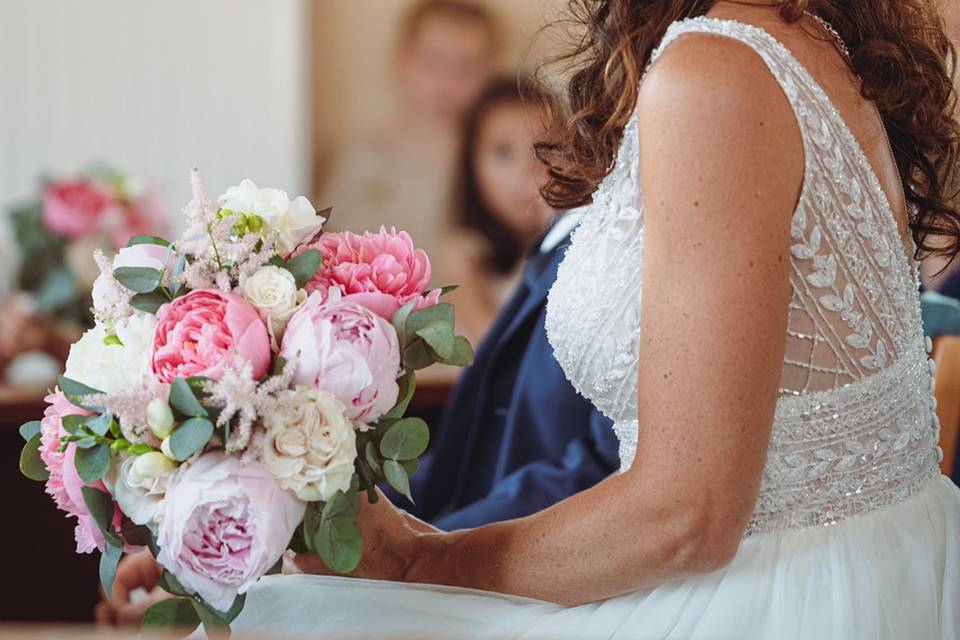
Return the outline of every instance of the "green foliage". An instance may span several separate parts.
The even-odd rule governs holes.
[[[161,282],[162,276],[162,272],[157,269],[146,267],[118,267],[113,272],[115,279],[128,289],[136,293],[146,294],[155,291]]]
[[[194,607],[190,598],[184,597],[171,599],[160,601],[149,608],[145,613],[141,621],[140,627],[142,631],[154,631],[159,629],[178,628],[190,631],[200,624],[200,618]]]
[[[408,478],[412,478],[419,469],[420,465],[420,458],[413,458],[415,459],[400,461],[400,463],[408,477]]]
[[[191,594],[186,590],[172,573],[165,569],[164,569],[158,582],[159,586],[169,593],[179,596],[190,596]]]
[[[134,525],[122,530],[120,534],[125,543],[134,546],[148,547],[151,543],[152,533],[148,527],[144,525]]]
[[[183,461],[203,449],[214,433],[214,425],[209,419],[197,417],[189,419],[178,426],[170,436],[170,449],[177,461]]]
[[[76,414],[62,416],[61,423],[64,430],[70,434],[76,434],[81,432],[86,423],[87,416]]]
[[[473,365],[475,356],[473,348],[468,339],[462,336],[457,336],[454,341],[454,345],[452,355],[447,359],[443,361],[446,364],[464,367]]]
[[[86,401],[86,396],[97,395],[102,395],[103,392],[73,380],[61,375],[58,379],[58,385],[60,389],[73,404],[82,408],[98,413],[105,409],[100,405],[96,405]]]
[[[189,382],[185,379],[177,377],[171,385],[169,397],[169,402],[171,407],[185,417],[207,417],[208,413],[196,396]]]
[[[385,476],[387,481],[393,488],[413,502],[412,496],[410,492],[409,478],[403,466],[396,460],[389,459],[384,461],[383,466]]]
[[[320,251],[315,249],[310,249],[287,260],[284,266],[294,277],[298,288],[304,287],[314,276],[322,263],[322,255]]]
[[[78,446],[75,457],[75,466],[79,477],[87,483],[92,483],[104,477],[109,469],[110,461],[110,447],[106,444],[96,444],[91,447],[79,448],[80,442],[78,442]]]
[[[117,546],[108,542],[105,547],[101,555],[99,566],[99,575],[102,586],[108,598],[112,596],[112,588],[116,575],[119,562],[123,554],[122,544]]]
[[[41,423],[38,419],[22,424],[19,428],[20,435],[25,441],[29,441],[32,437],[41,432]]]
[[[325,504],[321,514],[319,526],[315,527],[315,521],[310,528],[312,548],[332,571],[343,574],[353,571],[359,563],[362,550],[362,533],[356,522],[360,509],[360,497],[358,492],[351,490],[347,493],[338,492]]]
[[[170,243],[163,238],[157,236],[147,235],[135,235],[130,238],[127,243],[127,247],[144,244],[148,244],[157,245],[165,247],[169,247]]]
[[[157,291],[153,291],[149,293],[139,293],[133,296],[130,301],[130,305],[135,309],[143,312],[155,315],[160,308],[169,301],[167,297]]]
[[[399,391],[397,404],[385,415],[380,419],[399,419],[404,415],[412,399],[416,389],[416,379],[414,371],[407,371],[398,381]]]
[[[19,460],[19,467],[22,474],[28,478],[35,481],[46,481],[49,477],[49,473],[40,456],[41,438],[41,433],[38,432],[32,435],[22,448]]]
[[[112,415],[105,413],[103,414],[89,417],[85,420],[84,424],[88,427],[90,431],[100,436],[105,436],[110,431],[111,423],[114,421]]]
[[[82,487],[82,493],[85,504],[91,516],[108,543],[122,548],[123,542],[119,535],[114,531],[112,523],[114,512],[114,504],[112,498],[106,493],[94,487]]]
[[[392,425],[385,433],[380,442],[380,451],[384,457],[398,461],[415,459],[426,451],[429,441],[429,428],[423,420],[418,418],[405,418]]]

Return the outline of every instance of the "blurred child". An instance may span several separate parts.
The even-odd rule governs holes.
[[[511,77],[494,81],[485,89],[465,119],[461,154],[455,186],[452,215],[454,223],[445,235],[439,255],[443,275],[461,287],[449,296],[458,309],[458,325],[474,343],[481,339],[518,281],[526,251],[545,229],[555,213],[540,197],[539,189],[546,179],[546,167],[534,157],[533,145],[543,134],[541,107],[529,82]]]
[[[402,23],[395,56],[395,68],[403,105],[395,120],[383,130],[345,150],[331,174],[323,200],[335,208],[330,228],[356,231],[375,230],[382,224],[394,225],[409,232],[418,246],[433,254],[436,250],[436,239],[445,224],[451,174],[459,143],[458,131],[465,112],[489,78],[498,54],[499,34],[494,18],[482,7],[466,0],[422,0],[409,11]]]

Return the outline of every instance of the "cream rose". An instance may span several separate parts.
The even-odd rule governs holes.
[[[245,298],[256,309],[268,327],[271,336],[278,342],[282,337],[282,333],[293,314],[306,299],[307,295],[305,291],[297,288],[293,275],[285,269],[269,265],[261,267],[248,277],[241,277],[241,289]]]
[[[86,332],[71,348],[66,362],[64,376],[106,393],[113,393],[126,390],[138,384],[148,370],[149,360],[156,320],[155,316],[145,313],[138,313],[120,322],[115,327],[115,340],[101,324]]]
[[[287,404],[289,410],[268,418],[266,435],[263,444],[261,462],[265,469],[276,478],[281,487],[294,492],[303,501],[329,500],[337,491],[345,491],[349,489],[354,471],[354,461],[357,455],[355,430],[345,412],[344,407],[332,394],[314,389],[299,388],[297,392],[298,398]]]
[[[130,456],[124,459],[119,466],[113,486],[113,495],[122,512],[133,522],[138,525],[147,525],[153,527],[161,513],[168,483],[174,471],[178,468],[177,464],[159,452],[151,452],[138,456]]]

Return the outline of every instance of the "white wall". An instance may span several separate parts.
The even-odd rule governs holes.
[[[308,0],[0,0],[0,207],[34,192],[39,173],[71,171],[98,161],[158,181],[167,206],[177,213],[189,196],[188,173],[194,164],[200,167],[213,196],[243,177],[298,193],[308,193],[310,178]]]

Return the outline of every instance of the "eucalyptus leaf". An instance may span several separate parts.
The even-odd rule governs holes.
[[[91,435],[87,435],[78,439],[74,443],[78,449],[83,450],[93,449],[95,447],[101,444],[100,440],[98,440],[96,436]]]
[[[118,267],[113,272],[114,278],[122,284],[126,288],[136,293],[150,293],[156,290],[161,281],[162,273],[160,270],[148,267]]]
[[[161,307],[170,301],[166,297],[156,291],[148,293],[139,293],[133,296],[130,301],[130,306],[139,311],[155,315]]]
[[[362,533],[353,516],[342,515],[324,520],[317,533],[315,543],[319,556],[330,569],[337,573],[346,574],[356,569],[360,561],[362,552]]]
[[[473,348],[468,339],[462,336],[458,336],[455,338],[453,351],[451,357],[443,360],[443,363],[463,367],[473,365],[475,356]]]
[[[453,355],[455,336],[452,324],[440,320],[431,323],[419,329],[416,333],[437,355],[439,359],[443,360],[448,359]]]
[[[316,548],[313,546],[317,531],[318,531],[322,521],[322,516],[317,503],[310,502],[307,506],[302,524],[303,530],[303,537],[305,544],[310,551],[316,552]]]
[[[306,544],[303,525],[302,524],[296,528],[292,537],[288,545],[288,549],[298,554],[308,553],[310,549]]]
[[[104,436],[109,432],[113,418],[111,414],[105,413],[100,415],[88,417],[85,421],[86,426],[94,433],[100,436]]]
[[[205,418],[191,418],[178,426],[171,435],[169,445],[175,459],[182,462],[201,450],[208,443],[214,432],[214,424]]]
[[[378,476],[382,476],[383,472],[381,463],[377,454],[377,448],[373,441],[368,441],[365,447],[364,453],[366,462],[374,474]]]
[[[409,316],[416,307],[417,301],[415,300],[404,305],[397,310],[392,317],[391,322],[398,335],[401,349],[403,349],[407,340],[406,323]]]
[[[407,410],[416,390],[416,377],[414,371],[409,371],[398,380],[399,391],[397,404],[382,418],[390,418],[397,419],[402,418]]]
[[[130,238],[127,243],[127,247],[144,244],[149,244],[162,246],[166,247],[170,245],[168,241],[158,236],[146,235],[135,235]]]
[[[139,547],[148,547],[150,544],[152,533],[148,527],[144,525],[136,525],[122,530],[120,534],[126,544]]]
[[[87,416],[76,414],[69,414],[71,415],[66,415],[61,418],[61,423],[64,430],[70,434],[76,434],[83,431],[83,428],[86,424]]]
[[[28,478],[35,481],[46,481],[49,477],[49,472],[42,460],[40,456],[40,449],[42,445],[40,432],[33,435],[24,445],[21,451],[19,462],[19,467],[22,474]]]
[[[182,378],[176,378],[171,386],[169,396],[169,402],[172,408],[176,410],[181,414],[187,417],[207,417],[208,413],[205,407],[201,404],[187,380]]]
[[[104,477],[109,469],[110,461],[110,449],[108,444],[96,444],[95,446],[87,448],[79,448],[76,450],[75,463],[76,470],[80,478],[87,483],[92,483]],[[80,447],[80,442],[78,442],[78,447]]]
[[[420,458],[413,458],[415,459],[400,461],[400,463],[409,478],[412,478],[420,468]]]
[[[163,600],[151,606],[145,613],[141,620],[140,627],[142,631],[150,631],[160,629],[178,628],[183,629],[193,629],[200,624],[200,618],[195,609],[190,598],[181,597],[172,599]]]
[[[406,368],[414,370],[418,370],[423,369],[434,364],[437,360],[435,353],[426,345],[422,338],[417,337],[416,339],[410,341],[405,348],[403,354],[403,363]]]
[[[103,392],[66,377],[62,375],[58,377],[58,385],[60,389],[74,405],[93,412],[100,413],[105,409],[102,406],[93,404],[85,400],[86,397],[93,395],[103,395]]]
[[[108,598],[112,597],[112,588],[116,575],[119,562],[123,554],[123,550],[122,545],[116,546],[107,542],[101,555],[99,566],[99,575],[102,586]]]
[[[413,502],[413,499],[410,493],[409,478],[405,470],[398,461],[390,459],[384,462],[383,467],[386,480],[393,488]]]
[[[113,529],[114,505],[112,498],[106,493],[94,487],[82,487],[81,489],[84,501],[88,511],[108,543],[122,547],[122,540]]]
[[[340,516],[347,516],[354,517],[358,515],[360,510],[360,501],[359,494],[352,490],[348,492],[338,491],[326,502],[322,512],[322,519],[325,520]]]
[[[454,325],[454,309],[452,305],[445,303],[439,304],[415,311],[408,316],[406,323],[406,331],[408,336],[415,334],[426,326],[438,322],[443,322],[452,326]]]
[[[314,276],[322,263],[322,253],[318,250],[314,249],[310,249],[293,257],[286,261],[285,267],[294,277],[298,288],[303,288]]]
[[[174,575],[168,570],[164,569],[159,579],[158,583],[160,587],[169,593],[179,596],[190,596],[190,593],[185,589]]]
[[[41,432],[41,423],[38,419],[33,421],[30,421],[23,424],[19,427],[19,431],[20,435],[25,441],[29,441],[32,437]]]
[[[400,420],[387,430],[380,442],[380,451],[383,456],[395,460],[408,460],[416,458],[426,451],[429,441],[429,429],[427,425],[422,419],[413,417]]]

